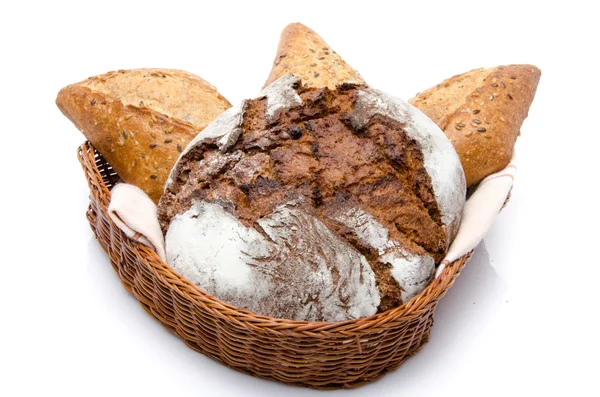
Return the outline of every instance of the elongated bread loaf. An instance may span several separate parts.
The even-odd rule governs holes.
[[[231,105],[213,86],[199,77],[185,71],[162,69],[136,69],[116,71],[93,77],[61,89],[55,102],[65,116],[69,118],[111,165],[124,181],[141,187],[156,203],[162,194],[164,184],[174,163],[187,144],[215,118]]]
[[[300,23],[292,23],[283,30],[271,72],[264,86],[265,87],[284,75],[289,74],[299,77],[306,86],[319,88],[326,87],[333,89],[338,85],[345,82],[363,84],[363,80],[359,73],[348,64],[314,31]]]
[[[504,168],[508,165],[512,156],[513,148],[534,97],[540,77],[541,71],[533,65],[509,65],[485,69],[477,69],[448,79],[434,87],[420,93],[409,101],[433,120],[446,134],[454,146],[461,160],[468,185],[477,183],[487,176]]]

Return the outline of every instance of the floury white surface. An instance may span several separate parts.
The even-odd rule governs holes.
[[[300,78],[290,75],[284,75],[261,91],[257,98],[266,97],[267,101],[266,113],[269,121],[273,119],[278,110],[286,109],[294,106],[302,104],[302,99],[298,94],[294,86],[300,83]]]
[[[280,204],[272,213],[258,220],[258,225],[265,235],[250,227],[246,227],[234,216],[226,212],[221,205],[196,200],[188,211],[174,217],[166,234],[167,262],[189,280],[215,296],[237,307],[249,309],[258,313],[296,320],[319,321],[341,321],[375,314],[380,301],[374,273],[365,257],[331,231],[317,217],[310,214],[299,201]]]
[[[407,252],[398,241],[390,240],[388,229],[383,226],[371,215],[358,208],[351,208],[347,212],[336,214],[333,219],[343,224],[366,246],[377,250],[380,261],[391,266],[391,273],[402,289],[401,296],[402,302],[407,302],[426,287],[432,279],[435,269],[434,259],[429,255],[417,255]]]
[[[235,143],[242,132],[241,125],[243,121],[243,115],[245,100],[228,109],[219,116],[191,141],[181,154],[177,162],[193,147],[204,140],[209,139],[214,139],[219,138],[217,144],[220,151],[224,152]],[[173,182],[174,173],[177,168],[174,166],[166,182],[165,186],[170,186]]]
[[[398,370],[363,388],[326,393],[337,396],[534,396],[593,396],[597,395],[598,319],[597,282],[600,272],[594,249],[600,220],[595,206],[599,133],[596,117],[600,82],[594,75],[600,69],[595,40],[600,34],[592,2],[574,1],[567,3],[510,1],[488,4],[480,1],[424,2],[310,2],[270,5],[254,2],[170,3],[78,2],[5,3],[2,7],[3,89],[0,104],[3,114],[4,143],[1,147],[3,252],[0,282],[0,355],[2,396],[280,396],[323,396],[322,392],[296,388],[243,375],[194,352],[150,317],[124,288],[92,234],[85,218],[89,192],[74,152],[84,138],[52,103],[62,86],[111,70],[141,67],[172,67],[191,71],[215,85],[234,104],[258,92],[269,74],[281,30],[288,22],[301,21],[318,33],[373,86],[405,99],[449,77],[479,67],[511,63],[532,63],[543,69],[539,89],[519,139],[519,170],[511,199],[453,287],[439,303],[429,343]]]

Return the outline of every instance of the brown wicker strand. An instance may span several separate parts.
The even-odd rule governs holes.
[[[119,178],[112,168],[90,143],[86,142],[77,151],[90,189],[90,202],[87,218],[94,233],[126,289],[136,297],[146,311],[183,340],[189,347],[234,369],[263,378],[272,379],[291,384],[322,389],[351,388],[370,382],[397,368],[420,349],[429,339],[434,311],[439,300],[452,285],[472,253],[468,254],[447,266],[439,277],[432,282],[423,292],[404,305],[370,317],[336,323],[295,321],[268,317],[234,307],[206,293],[175,272],[150,249],[127,238],[109,218],[107,208],[110,201],[110,188],[118,182]]]

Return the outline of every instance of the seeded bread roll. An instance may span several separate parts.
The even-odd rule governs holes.
[[[444,133],[422,113],[405,102],[363,85],[343,85],[334,90],[301,86],[299,78],[287,74],[267,87],[257,99],[245,101],[223,113],[189,144],[173,169],[158,207],[159,220],[165,233],[167,263],[201,288],[227,302],[265,315],[296,320],[339,321],[372,315],[406,302],[425,288],[432,278],[436,262],[442,259],[459,226],[465,198],[465,179],[458,157]]]
[[[534,97],[541,73],[539,69],[532,65],[509,65],[486,69],[477,69],[448,79],[434,87],[422,92],[408,101],[430,117],[446,134],[454,146],[461,160],[469,186],[477,183],[487,176],[506,167],[512,157],[513,148]]]
[[[163,69],[136,69],[116,71],[93,77],[61,89],[56,100],[57,106],[76,126],[106,159],[125,182],[139,186],[157,203],[163,191],[164,182],[183,148],[215,118],[230,106],[229,102],[209,83],[197,76],[183,71]]]
[[[362,77],[334,51],[317,33],[300,23],[294,23],[287,26],[282,32],[277,52],[271,72],[264,86],[265,87],[284,75],[291,74],[302,79],[303,84],[309,87],[327,87],[334,90],[337,85],[346,82],[360,84],[364,83]]]

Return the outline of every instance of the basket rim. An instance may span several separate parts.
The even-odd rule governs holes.
[[[144,245],[129,238],[108,218],[109,225],[120,232],[132,251],[148,267],[155,277],[163,279],[165,283],[190,300],[212,311],[218,311],[221,316],[238,323],[243,326],[272,331],[314,336],[322,332],[351,335],[360,334],[361,330],[376,332],[378,327],[383,331],[388,323],[400,321],[405,317],[418,315],[419,310],[427,310],[426,306],[433,300],[439,300],[453,283],[462,268],[472,255],[473,250],[447,265],[440,275],[432,280],[426,288],[407,302],[395,308],[366,317],[335,322],[316,322],[284,319],[263,315],[231,305],[207,293],[177,272],[159,258],[155,251]],[[86,174],[90,191],[90,195],[94,195],[102,211],[106,212],[111,197],[109,189],[102,174],[97,166],[98,161],[110,165],[88,140],[78,147],[78,158]]]

